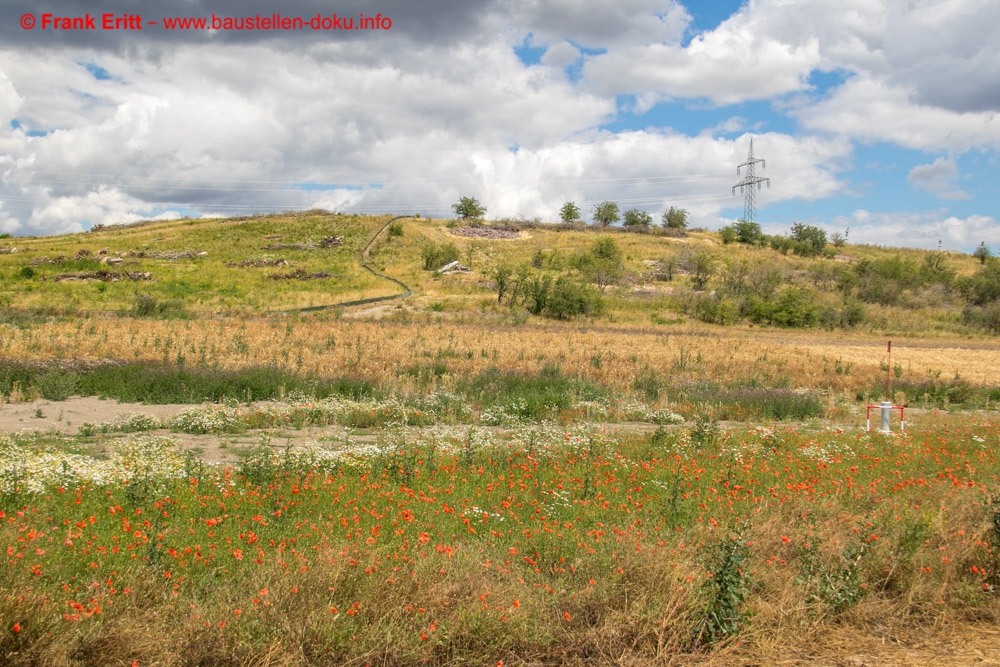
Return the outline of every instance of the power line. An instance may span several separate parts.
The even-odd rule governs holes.
[[[756,223],[756,192],[754,186],[759,190],[762,183],[766,183],[770,188],[770,178],[756,177],[755,166],[759,162],[764,169],[766,160],[754,158],[753,141],[751,137],[747,161],[737,167],[738,176],[742,167],[746,167],[746,176],[732,188],[734,196],[737,186],[745,196],[743,220],[750,223]]]

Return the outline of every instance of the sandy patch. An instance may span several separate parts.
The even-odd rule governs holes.
[[[61,402],[42,400],[29,403],[0,404],[0,432],[34,431],[43,434],[57,434],[64,437],[78,435],[80,427],[86,422],[97,424],[111,421],[122,415],[140,413],[167,419],[192,406],[188,404],[151,405],[124,403],[109,399],[104,401],[94,397],[74,397]],[[343,442],[343,447],[351,444],[374,442],[375,436],[364,434],[346,436],[343,427],[329,426],[298,429],[276,429],[268,432],[254,431],[238,434],[214,434],[198,435],[174,432],[168,429],[160,429],[144,432],[171,438],[184,450],[193,449],[207,462],[231,463],[238,460],[240,451],[263,445],[276,448],[299,447],[310,441],[334,438]],[[125,435],[121,433],[94,435],[94,453],[111,453],[105,444]]]

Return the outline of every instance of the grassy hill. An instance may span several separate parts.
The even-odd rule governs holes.
[[[804,256],[759,244],[725,243],[717,232],[693,231],[681,237],[607,229],[531,223],[487,223],[486,228],[504,227],[512,238],[469,238],[452,221],[406,218],[380,234],[370,250],[370,267],[404,282],[414,293],[399,310],[403,312],[537,314],[563,318],[574,315],[534,303],[545,282],[583,288],[595,307],[581,308],[589,316],[604,321],[659,327],[682,321],[724,325],[838,329],[906,335],[974,335],[996,331],[995,303],[986,284],[986,298],[975,299],[975,280],[995,281],[992,265],[963,254],[851,245],[829,246],[819,256]],[[38,312],[59,315],[87,312],[108,312],[140,316],[187,317],[218,313],[265,313],[317,307],[402,293],[403,289],[363,268],[361,252],[390,218],[312,211],[228,219],[183,220],[107,227],[83,234],[8,239],[0,257],[0,294],[7,313]],[[594,257],[599,239],[611,239],[621,262],[601,279]],[[427,269],[435,251],[443,258],[455,258],[472,270],[467,274],[440,275]],[[511,282],[524,286],[535,280],[536,293],[511,290],[498,302],[495,270],[508,267]]]

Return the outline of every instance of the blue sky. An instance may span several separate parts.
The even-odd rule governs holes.
[[[715,229],[743,215],[743,197],[730,194],[751,138],[772,185],[758,194],[758,221],[769,233],[782,233],[799,220],[841,233],[849,229],[852,242],[971,250],[984,241],[1000,252],[997,187],[992,179],[1000,143],[1000,52],[991,27],[1000,22],[1000,5],[988,0],[908,1],[900,0],[766,0],[693,3],[676,0],[484,0],[480,2],[383,0],[377,10],[393,19],[393,29],[370,34],[171,33],[154,30],[58,35],[19,29],[18,18],[36,8],[27,0],[15,0],[0,9],[0,231],[21,234],[57,233],[128,220],[312,208],[447,216],[459,196],[477,196],[493,218],[523,216],[554,220],[562,203],[575,200],[585,213],[605,198],[657,214],[673,204],[689,208],[693,224]],[[262,14],[313,15],[323,3],[300,0],[273,6],[265,0],[169,0],[147,17]],[[74,2],[52,0],[52,9],[73,15]],[[376,3],[355,0],[367,15]]]

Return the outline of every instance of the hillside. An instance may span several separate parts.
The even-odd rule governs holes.
[[[406,283],[414,293],[399,310],[409,313],[532,313],[566,320],[580,314],[600,321],[656,328],[695,322],[723,325],[834,329],[896,335],[982,335],[997,331],[995,297],[991,291],[997,271],[970,256],[954,253],[848,245],[827,248],[818,256],[804,256],[758,244],[725,243],[717,232],[693,231],[681,237],[607,229],[503,221],[508,238],[464,237],[453,221],[405,218],[377,238],[370,255],[371,267]],[[363,269],[360,252],[390,218],[311,212],[226,219],[183,220],[104,228],[83,234],[2,240],[0,253],[0,288],[8,318],[27,312],[55,315],[97,312],[166,317],[187,317],[218,313],[259,314],[318,307],[402,293],[401,288]],[[566,294],[582,300],[578,309],[556,310],[537,302],[540,292],[557,285],[582,289]],[[472,272],[441,276],[425,268],[437,258],[458,260]],[[510,284],[525,286],[533,281],[535,292],[511,289],[498,301],[495,270],[507,266]],[[595,245],[601,239],[611,239],[611,259],[602,258]],[[986,284],[976,291],[976,276]]]

